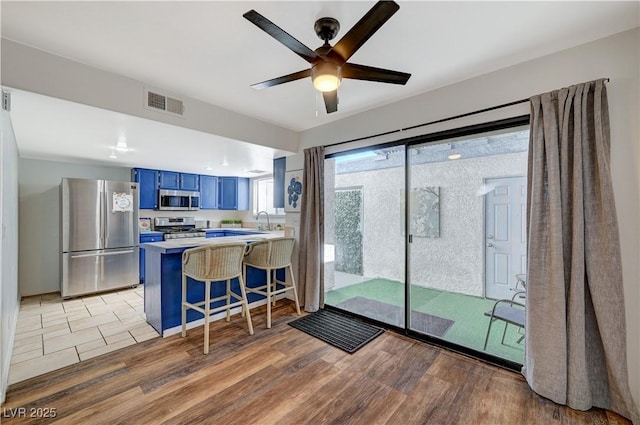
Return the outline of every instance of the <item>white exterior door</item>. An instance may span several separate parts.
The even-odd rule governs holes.
[[[486,263],[485,286],[485,297],[493,299],[512,298],[516,280],[515,274],[526,273],[526,177],[510,177],[504,178],[487,179],[484,184],[492,190],[485,195],[485,259]]]

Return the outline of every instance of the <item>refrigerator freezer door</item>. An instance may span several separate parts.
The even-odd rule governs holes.
[[[103,215],[105,220],[105,236],[104,249],[121,248],[135,246],[139,245],[138,198],[138,183],[124,182],[104,181],[104,188],[105,198]]]
[[[97,180],[75,179],[63,179],[61,187],[62,205],[62,252],[97,250],[103,248],[102,205],[103,181]]]
[[[65,298],[126,287],[136,286],[139,282],[139,247],[132,247],[127,249],[101,250],[86,252],[63,253],[62,264],[62,297]]]

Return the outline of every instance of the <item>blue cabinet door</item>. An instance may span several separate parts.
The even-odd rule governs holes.
[[[206,231],[206,238],[211,238],[222,237],[226,236],[226,235],[224,230],[210,230]]]
[[[237,193],[237,210],[249,210],[249,195],[250,189],[249,191],[250,185],[249,178],[238,178],[238,182],[237,184],[238,188]]]
[[[232,177],[218,177],[218,209],[227,210],[249,210],[249,193],[250,183],[248,178]]]
[[[161,189],[176,190],[180,190],[180,173],[171,171],[159,171],[160,180],[159,187]]]
[[[141,234],[139,235],[139,239],[140,243],[155,242],[159,242],[163,241],[163,235],[158,232],[151,232],[153,233]],[[139,251],[139,282],[144,284],[145,278],[145,249],[141,248]]]
[[[200,177],[200,209],[218,209],[218,177],[214,176],[202,175]]]
[[[227,210],[237,210],[238,206],[238,177],[218,177],[218,209]]]
[[[139,209],[158,209],[158,180],[159,172],[155,170],[135,168],[132,172],[132,180],[139,183]]]
[[[286,157],[273,159],[273,208],[284,208],[285,193],[284,190],[284,182],[286,167]]]
[[[200,187],[199,180],[199,175],[182,173],[171,171],[160,171],[160,189],[195,191],[199,191]]]
[[[193,174],[188,174],[180,173],[180,190],[193,191],[200,191],[200,182],[199,175]]]

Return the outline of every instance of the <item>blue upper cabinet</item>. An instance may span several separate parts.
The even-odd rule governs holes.
[[[200,191],[200,182],[199,175],[195,174],[190,174],[180,173],[180,189],[190,191]]]
[[[285,198],[284,183],[286,167],[286,157],[273,159],[273,208],[284,208]]]
[[[198,191],[200,190],[199,179],[199,175],[193,174],[188,174],[170,171],[160,171],[160,189],[177,190]]]
[[[249,178],[229,177],[218,177],[218,209],[225,210],[249,210]]]
[[[202,175],[200,177],[200,209],[218,209],[218,177],[214,176]]]
[[[159,189],[177,190],[181,189],[180,188],[180,173],[171,171],[160,171],[159,174],[160,177],[159,182]]]
[[[238,179],[234,177],[218,177],[218,209],[227,210],[237,210],[238,206],[237,200],[238,198]]]
[[[249,210],[250,206],[249,196],[250,190],[250,183],[249,178],[243,178],[237,177],[238,185],[238,205],[237,210]]]
[[[139,183],[139,209],[158,209],[158,203],[159,171],[155,170],[136,168],[132,170],[132,180]]]

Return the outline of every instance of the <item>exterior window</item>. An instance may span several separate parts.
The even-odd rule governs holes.
[[[272,175],[267,177],[253,179],[253,213],[256,214],[261,211],[265,211],[272,216],[284,216],[284,208],[273,208],[273,189],[274,183]]]

